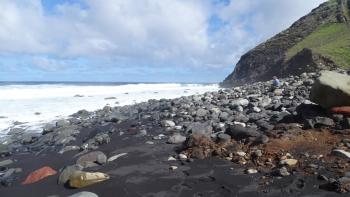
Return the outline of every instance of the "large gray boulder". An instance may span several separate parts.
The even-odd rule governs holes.
[[[350,76],[330,71],[323,71],[320,76],[315,82],[312,88],[310,95],[310,100],[318,104],[327,109],[334,107],[345,106],[350,106]]]

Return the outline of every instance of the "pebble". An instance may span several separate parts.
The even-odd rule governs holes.
[[[170,168],[169,169],[174,171],[175,170],[179,168],[176,166],[170,166]]]
[[[187,160],[188,159],[187,155],[183,154],[179,154],[178,157],[180,160]]]
[[[94,193],[85,191],[83,191],[69,196],[67,197],[98,197],[98,195]]]
[[[13,163],[13,160],[9,159],[1,161],[0,162],[0,167],[3,167],[9,165]]]
[[[282,176],[289,176],[290,174],[287,169],[286,167],[283,167],[279,169],[279,174]]]
[[[177,161],[175,160],[177,159],[172,156],[171,155],[168,159],[168,161]]]
[[[109,157],[107,161],[110,162],[111,162],[119,158],[127,155],[129,153],[122,153],[112,156],[110,158]]]
[[[243,157],[247,154],[246,153],[242,151],[238,151],[237,153],[236,151],[236,154],[242,157]]]
[[[282,165],[295,166],[298,162],[298,160],[294,159],[284,159],[286,160],[281,160],[280,163],[280,165]]]
[[[343,158],[350,159],[350,152],[345,151],[340,149],[336,149],[332,150],[331,154],[335,156],[341,157]]]
[[[254,174],[258,173],[258,170],[254,169],[247,169],[246,172],[248,174]]]

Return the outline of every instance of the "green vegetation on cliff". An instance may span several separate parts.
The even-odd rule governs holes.
[[[305,48],[311,49],[315,52],[329,58],[333,61],[338,65],[345,68],[350,68],[350,26],[345,23],[334,23],[332,24],[328,24],[320,27],[300,42],[291,48],[286,52],[287,59],[289,59]]]

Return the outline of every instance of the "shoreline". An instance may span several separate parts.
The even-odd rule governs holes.
[[[310,91],[317,74],[311,73],[282,79],[285,84],[274,90],[270,90],[271,82],[261,82],[250,85],[173,99],[152,100],[138,104],[119,107],[106,106],[102,109],[92,112],[81,110],[68,118],[57,121],[55,125],[47,125],[40,135],[18,133],[11,136],[11,143],[6,147],[0,147],[0,193],[4,196],[66,196],[83,191],[89,191],[101,196],[112,196],[116,194],[120,196],[279,196],[283,195],[294,196],[342,196],[341,191],[341,179],[350,168],[346,159],[332,154],[333,148],[339,147],[348,136],[347,131],[338,120],[339,116],[335,117],[317,105],[311,103],[308,99]],[[57,183],[64,169],[77,163],[88,153],[94,153],[106,158],[103,162],[89,158],[89,166],[84,168],[82,172],[101,172],[110,175],[108,180],[78,189]],[[57,174],[28,185],[20,184],[29,174],[45,165],[55,170]],[[319,121],[312,125],[306,125],[308,120]],[[9,164],[1,166],[1,162],[10,160]],[[11,170],[7,178],[2,176]]]

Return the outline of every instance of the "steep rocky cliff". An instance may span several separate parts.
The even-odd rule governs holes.
[[[350,66],[350,0],[331,0],[322,4],[311,12],[294,23],[291,27],[256,47],[241,57],[234,70],[220,85],[226,87],[235,86],[253,82],[270,80],[274,76],[284,77],[290,75],[300,74],[307,71],[313,71],[321,68],[325,69],[335,67],[341,67],[346,68]]]

